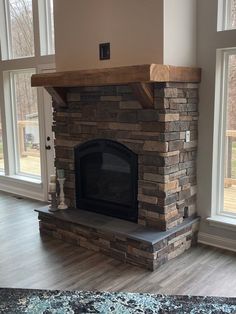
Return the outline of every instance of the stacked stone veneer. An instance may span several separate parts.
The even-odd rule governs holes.
[[[162,236],[153,241],[146,241],[140,238],[132,236],[131,233],[126,233],[116,232],[115,230],[99,227],[89,225],[89,221],[87,225],[81,223],[81,217],[71,222],[66,221],[65,215],[55,214],[49,213],[47,208],[44,208],[40,210],[39,209],[40,231],[42,233],[64,241],[79,246],[110,256],[123,262],[139,266],[150,270],[154,270],[167,261],[174,258],[182,253],[196,243],[199,226],[199,219],[194,219],[194,221],[185,223],[183,227],[176,227],[167,232],[158,232]],[[67,217],[70,215],[67,210]],[[146,231],[150,234],[150,229]],[[146,232],[143,229],[141,233]]]
[[[182,223],[184,214],[187,209],[190,217],[196,214],[196,169],[198,102],[198,84],[186,83],[154,83],[154,109],[143,109],[140,102],[136,99],[130,86],[75,87],[67,89],[67,107],[61,107],[54,103],[54,121],[56,159],[55,160],[56,167],[65,169],[66,180],[65,187],[66,200],[71,206],[75,205],[74,147],[89,140],[100,138],[115,140],[123,144],[135,152],[138,156],[139,167],[138,194],[138,223],[143,225],[156,227],[162,230],[167,230]],[[191,133],[190,142],[186,143],[184,133],[190,129]]]

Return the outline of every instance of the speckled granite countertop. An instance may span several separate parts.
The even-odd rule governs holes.
[[[193,314],[198,313],[216,314],[225,313],[236,313],[236,298],[201,297],[187,296],[169,296],[139,293],[120,293],[98,292],[68,291],[53,291],[39,290],[17,289],[0,288],[0,313],[9,314],[27,313],[34,314],[38,313],[49,314],[68,314],[91,313],[102,313],[106,314],[113,313],[115,314],[120,313],[124,314],[137,313],[141,314],[166,313],[177,313],[182,314],[189,313]]]

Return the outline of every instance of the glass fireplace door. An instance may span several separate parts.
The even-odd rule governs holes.
[[[76,193],[77,207],[124,219],[135,221],[137,220],[137,157],[134,153],[124,146],[116,142],[105,140],[94,140],[86,143],[76,148],[75,169],[76,167]]]

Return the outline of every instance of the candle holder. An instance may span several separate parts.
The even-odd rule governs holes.
[[[57,202],[56,192],[49,192],[49,194],[51,197],[51,204],[49,206],[49,211],[53,212],[58,211]]]
[[[58,209],[67,209],[68,207],[65,203],[64,188],[64,186],[65,178],[58,178],[58,180],[60,188],[60,193],[59,195],[60,203],[58,207]]]

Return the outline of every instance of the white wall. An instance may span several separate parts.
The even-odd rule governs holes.
[[[179,66],[196,66],[196,39],[197,35],[196,31],[197,25],[197,0],[164,0],[164,64],[171,64]]]
[[[202,68],[202,80],[200,85],[199,130],[198,163],[198,213],[202,216],[203,220],[201,232],[219,235],[231,238],[233,234],[226,231],[218,230],[214,227],[210,227],[204,218],[211,216],[211,208],[212,186],[213,182],[212,177],[213,151],[214,110],[215,92],[215,78],[216,56],[216,48],[232,47],[232,42],[234,47],[236,47],[236,30],[224,32],[217,32],[217,0],[198,0],[198,36],[197,40],[198,46],[197,52],[198,62],[198,66]]]
[[[153,63],[163,63],[163,0],[54,0],[55,19],[56,61],[57,71],[68,70],[98,68],[105,67]],[[107,61],[99,61],[98,47],[101,42],[111,42],[111,59]]]
[[[54,5],[55,7],[55,17],[56,61],[57,71],[81,69],[99,68],[150,63],[155,63],[188,66],[196,66],[196,0],[92,0],[56,0]],[[103,42],[111,42],[111,59],[106,61],[99,61],[98,45]]]

